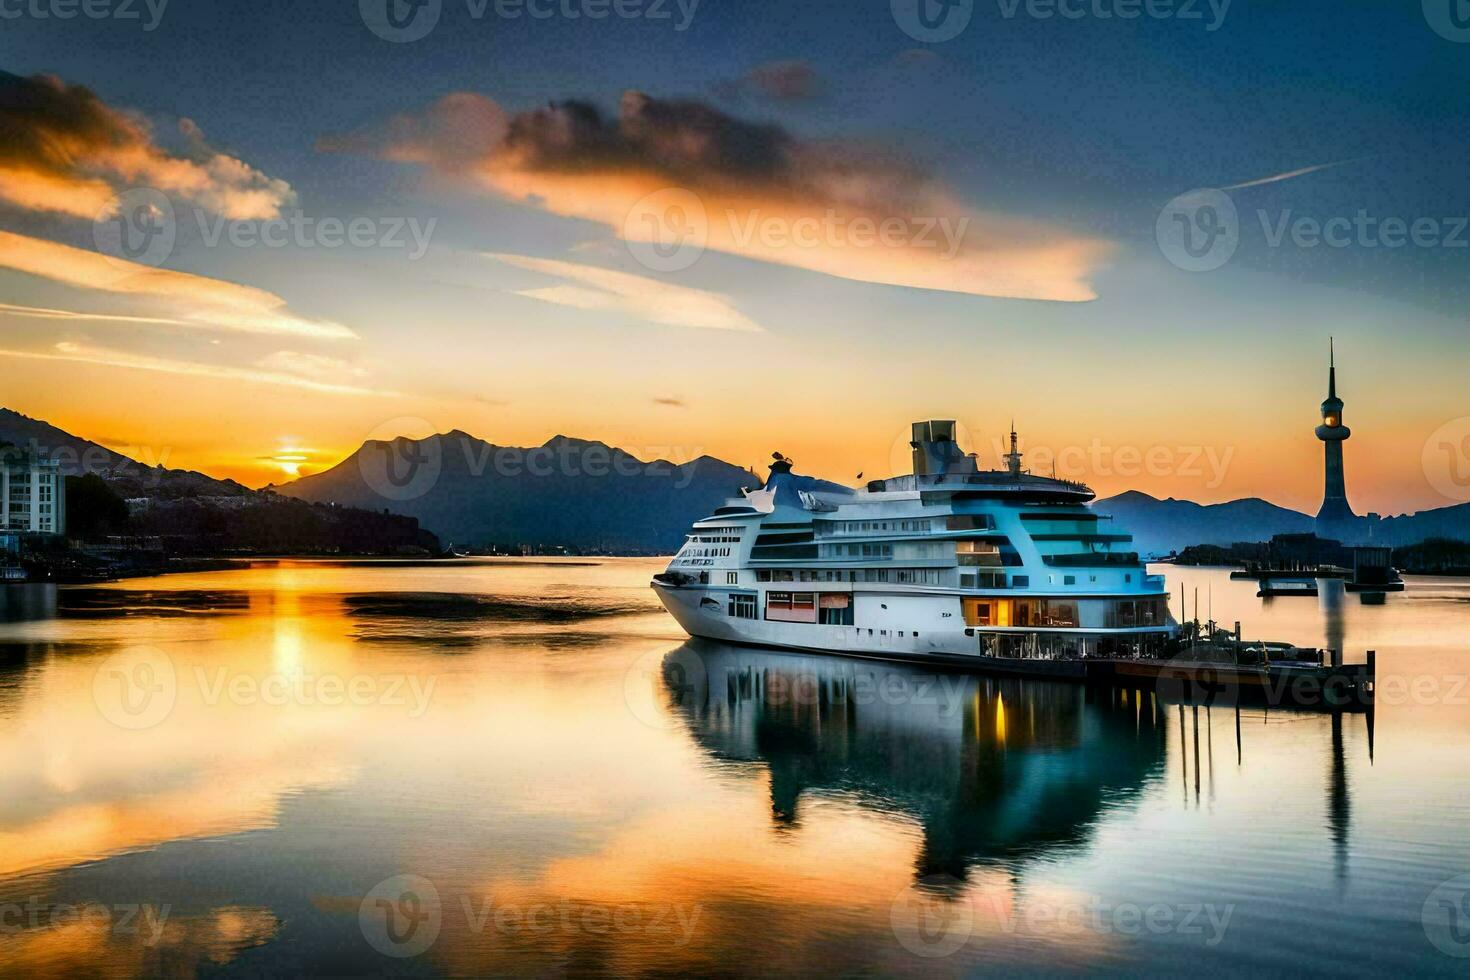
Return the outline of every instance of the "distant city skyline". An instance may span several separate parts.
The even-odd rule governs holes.
[[[845,483],[898,471],[912,418],[956,418],[985,466],[996,467],[1013,416],[1031,468],[1087,481],[1102,497],[1130,489],[1209,503],[1254,495],[1313,514],[1322,499],[1322,449],[1315,436],[1328,335],[1336,335],[1340,393],[1353,407],[1344,471],[1354,509],[1390,515],[1463,502],[1425,470],[1446,428],[1465,418],[1470,191],[1461,178],[1470,130],[1470,50],[1413,4],[1391,9],[1325,9],[1202,4],[1203,19],[1048,19],[980,4],[948,39],[904,18],[904,5],[820,2],[764,12],[713,0],[667,6],[670,17],[516,17],[449,3],[416,39],[372,19],[373,3],[303,6],[273,0],[235,11],[169,4],[137,24],[88,17],[7,19],[11,48],[0,78],[0,377],[4,405],[140,458],[260,486],[331,467],[371,437],[461,429],[500,445],[538,445],[557,433],[604,441],[643,458],[710,456],[759,467],[779,448],[804,472]]]

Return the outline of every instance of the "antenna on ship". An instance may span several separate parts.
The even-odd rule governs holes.
[[[1022,456],[1018,449],[1018,440],[1013,417],[1012,417],[1010,432],[1010,452],[1004,457],[1010,476],[1018,478],[1021,473],[1021,462]]]

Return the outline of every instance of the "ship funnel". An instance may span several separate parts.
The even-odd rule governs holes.
[[[950,470],[953,465],[967,458],[955,440],[955,420],[929,420],[912,423],[913,474],[918,475],[941,475]]]

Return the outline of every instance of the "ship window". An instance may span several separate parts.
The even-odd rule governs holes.
[[[1029,587],[1029,575],[1015,575],[1012,579],[1013,586],[1017,588],[1025,588]]]
[[[1076,585],[1076,575],[1064,575],[1064,585]]]
[[[727,584],[738,584],[738,572],[727,572]]]
[[[732,595],[729,604],[729,615],[733,618],[756,619],[756,596],[744,594],[741,595]]]

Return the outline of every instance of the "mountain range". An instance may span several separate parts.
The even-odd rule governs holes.
[[[147,465],[37,419],[0,408],[0,440],[61,457],[66,474],[96,473],[121,497],[132,500],[136,518],[133,533],[159,533],[182,528],[242,547],[286,548],[288,542],[306,542],[306,546],[372,550],[372,534],[384,534],[383,547],[433,546],[433,534],[443,543],[472,548],[524,544],[613,553],[670,553],[678,548],[689,525],[761,480],[748,470],[707,455],[680,465],[666,460],[643,461],[607,444],[559,435],[534,447],[499,446],[457,430],[420,440],[370,441],[331,469],[259,491],[197,472]],[[1314,521],[1309,515],[1255,497],[1208,505],[1132,491],[1095,501],[1092,506],[1134,537],[1134,547],[1144,555],[1163,555],[1192,545],[1266,541],[1276,534],[1311,532]],[[1382,520],[1374,530],[1375,540],[1395,548],[1437,537],[1470,542],[1470,502]]]
[[[383,508],[414,517],[449,543],[470,548],[519,544],[619,553],[670,553],[679,547],[690,524],[745,488],[759,486],[762,481],[747,470],[706,455],[680,465],[663,459],[646,462],[607,444],[558,435],[536,447],[498,446],[457,430],[418,440],[370,441],[337,466],[273,489],[306,500],[367,508]]]
[[[174,554],[219,554],[229,552],[279,554],[326,553],[330,554],[433,553],[440,543],[411,518],[372,510],[327,507],[248,488],[232,480],[220,480],[202,473],[147,464],[44,422],[0,407],[0,442],[59,462],[62,475],[68,478],[67,513],[71,529],[94,526],[101,514],[78,514],[77,508],[98,503],[94,493],[72,492],[71,479],[82,480],[77,489],[86,490],[86,480],[100,479],[117,508],[123,508],[127,516],[114,525],[110,510],[104,527],[93,527],[98,537],[116,536],[132,540],[156,539],[162,551]]]
[[[1215,544],[1224,546],[1243,541],[1266,541],[1276,534],[1312,532],[1314,519],[1303,513],[1276,505],[1259,498],[1248,498],[1210,505],[1172,498],[1159,499],[1139,491],[1128,491],[1116,496],[1095,501],[1091,507],[1099,513],[1111,517],[1121,530],[1133,534],[1133,547],[1143,555],[1161,555],[1197,544]]]

